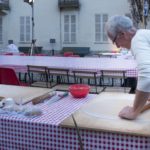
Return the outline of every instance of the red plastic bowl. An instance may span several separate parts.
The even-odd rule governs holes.
[[[86,97],[90,90],[90,86],[89,86],[85,84],[74,84],[69,87],[69,91],[74,98],[82,98]]]

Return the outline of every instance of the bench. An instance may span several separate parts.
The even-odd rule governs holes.
[[[72,52],[76,55],[80,55],[78,56],[83,57],[86,55],[89,55],[90,53],[90,47],[63,47],[61,53],[64,54],[66,52]]]
[[[19,47],[19,51],[24,53],[29,54],[31,49],[31,47]],[[38,46],[39,47],[35,47],[35,49],[33,53],[38,54],[36,53],[41,53],[42,51],[42,47]]]

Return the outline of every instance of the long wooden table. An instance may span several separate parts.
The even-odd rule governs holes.
[[[150,122],[149,117],[150,119],[150,109],[145,112],[139,115],[137,119],[132,121],[128,120],[122,119],[118,116],[119,111],[125,106],[129,105],[132,106],[134,98],[134,94],[121,93],[109,92],[103,92],[96,97],[91,101],[90,101],[77,111],[73,114],[76,119],[79,128],[81,128],[99,131],[107,131],[121,133],[135,135],[147,136],[150,137],[150,130],[149,126]],[[74,127],[74,124],[71,116],[70,116],[61,123],[62,126],[73,127]]]
[[[56,150],[69,149],[66,147],[72,147],[77,147],[72,149],[77,149],[78,147],[78,142],[75,138],[75,144],[73,145],[69,143],[68,142],[68,137],[64,137],[66,136],[70,136],[68,132],[68,135],[65,133],[69,131],[67,131],[58,125],[63,121],[63,120],[69,116],[74,112],[79,109],[82,105],[90,100],[92,100],[95,95],[90,95],[90,94],[85,98],[83,98],[79,100],[75,99],[70,95],[62,99],[61,100],[49,105],[50,104],[42,103],[35,106],[39,107],[42,111],[42,115],[37,117],[26,117],[15,113],[5,113],[0,111],[0,149],[3,150],[13,149],[16,150],[34,150],[32,149],[41,150]],[[45,89],[29,87],[14,86],[4,85],[0,85],[0,95],[2,96],[16,98],[21,96],[22,97],[34,96],[38,94],[38,96],[40,92],[46,92],[51,89]],[[31,107],[30,103],[24,105]],[[57,92],[58,95],[62,92]]]
[[[150,150],[150,138],[149,121],[149,117],[150,111],[148,111],[138,117],[138,119],[134,121],[128,121],[120,119],[117,115],[119,111],[123,106],[128,104],[132,104],[134,95],[114,93],[102,93],[97,96],[89,94],[86,98],[80,99],[75,99],[70,95],[55,103],[49,106],[45,103],[40,104],[36,105],[43,110],[43,115],[38,117],[30,118],[15,116],[14,115],[0,114],[0,149],[4,150],[11,149],[19,150],[23,149],[32,150],[34,149],[39,150],[73,150],[80,149],[76,130],[72,121],[71,114],[73,114],[75,118],[80,129],[80,133],[82,141],[84,145],[84,150],[94,150],[98,149],[113,150],[121,149],[126,150],[133,150],[137,149],[142,150]],[[1,85],[0,88],[5,94],[11,96],[9,90],[18,91],[18,97],[21,90],[27,92],[26,95],[34,88],[28,87],[28,92],[22,87]],[[1,89],[7,89],[7,93]],[[35,88],[33,89],[37,90],[40,88]]]
[[[0,96],[7,98],[13,98],[16,102],[16,103],[20,104],[21,102],[22,104],[30,102],[32,99],[47,93],[52,91],[51,89],[45,88],[41,88],[29,87],[21,86],[23,87],[18,86],[8,85],[4,85],[0,84]]]
[[[22,71],[26,72],[27,70],[26,66],[29,65],[44,66],[56,68],[63,68],[73,70],[77,69],[86,70],[92,70],[96,71],[105,70],[117,70],[126,71],[126,76],[129,77],[137,77],[136,63],[135,62],[133,59],[126,59],[108,58],[90,58],[86,57],[84,58],[66,57],[40,56],[0,56],[0,65],[3,66],[11,66]]]

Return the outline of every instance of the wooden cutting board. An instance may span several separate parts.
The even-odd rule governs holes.
[[[22,102],[23,104],[28,102],[32,100],[34,98],[44,94],[48,92],[50,92],[53,90],[46,88],[29,87],[15,86],[9,85],[0,85],[0,96],[7,98],[13,98],[19,105],[21,98],[22,100]]]
[[[134,95],[132,94],[120,93],[116,93],[104,92],[100,94],[97,97],[86,104],[76,112],[75,111],[74,116],[79,127],[89,129],[101,131],[118,132],[136,135],[150,136],[150,109],[145,112],[139,115],[137,119],[132,121],[122,119],[118,117],[118,114],[123,107],[127,105],[132,105],[134,99]],[[73,127],[74,127],[74,124],[71,117],[66,118],[61,124],[62,126]]]

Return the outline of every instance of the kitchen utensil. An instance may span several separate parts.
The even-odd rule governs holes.
[[[65,97],[68,96],[68,92],[65,92],[65,93],[57,95],[49,100],[47,103],[49,105],[60,100]]]

